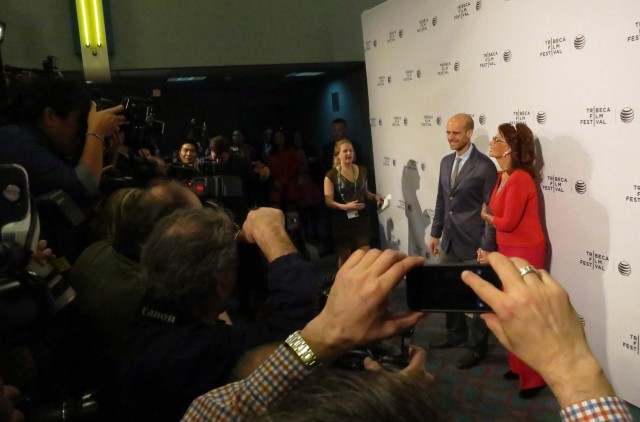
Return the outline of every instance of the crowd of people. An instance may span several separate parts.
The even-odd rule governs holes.
[[[238,131],[232,137],[214,136],[201,156],[196,144],[185,140],[174,163],[166,163],[149,150],[138,152],[136,160],[155,163],[146,185],[118,188],[91,208],[94,216],[86,226],[73,228],[75,234],[57,233],[43,221],[43,237],[53,235],[53,254],[73,239],[78,255],[66,255],[70,269],[67,276],[76,293],[75,301],[58,318],[60,337],[37,345],[3,343],[3,360],[11,351],[10,365],[34,374],[21,385],[0,371],[6,382],[28,392],[42,391],[42,371],[52,385],[50,393],[79,393],[97,387],[102,420],[202,421],[207,420],[354,420],[411,420],[439,420],[437,405],[429,399],[435,379],[425,371],[425,350],[412,346],[408,365],[399,372],[388,372],[370,357],[363,361],[365,372],[336,372],[331,363],[356,347],[406,332],[426,315],[418,312],[390,313],[389,296],[411,268],[425,263],[425,258],[371,248],[366,201],[382,203],[382,196],[370,190],[367,166],[355,163],[357,144],[346,139],[346,121],[333,121],[334,136],[324,179],[324,201],[328,209],[340,266],[324,306],[318,306],[319,280],[313,264],[301,254],[287,229],[285,214],[292,207],[300,210],[321,204],[322,192],[314,187],[300,133],[290,146],[282,129],[275,130],[268,155],[260,158]],[[472,145],[473,118],[459,113],[448,120],[447,137],[452,153],[442,159],[435,212],[429,245],[431,254],[483,261],[493,267],[504,284],[502,291],[468,271],[460,277],[494,312],[473,317],[469,331],[464,314],[447,314],[447,337],[430,347],[470,347],[457,367],[470,368],[486,357],[489,330],[509,352],[510,371],[504,377],[521,379],[521,398],[532,398],[547,384],[558,399],[564,420],[595,420],[603,414],[613,420],[632,420],[623,401],[618,398],[589,348],[582,326],[565,290],[543,268],[544,246],[536,195],[532,131],[524,125],[501,125],[489,151],[503,169],[499,174],[491,160]],[[104,172],[106,156],[115,157],[124,139],[119,129],[124,120],[122,105],[98,111],[82,87],[58,78],[37,80],[13,87],[6,113],[9,121],[0,128],[0,164],[19,164],[26,169],[34,196],[60,189],[84,207],[95,199]],[[227,175],[226,187],[240,186],[240,194],[228,201],[204,197],[186,180]],[[238,303],[245,284],[262,283],[264,300],[258,313],[244,313]],[[20,420],[21,414],[12,405],[19,392],[0,381],[0,421]],[[52,254],[37,254],[38,259],[50,259]],[[54,369],[41,367],[55,361]]]

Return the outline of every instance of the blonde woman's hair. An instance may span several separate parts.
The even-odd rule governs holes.
[[[351,145],[353,148],[353,145],[351,141],[347,139],[342,139],[335,142],[333,156],[333,164],[334,168],[338,168],[341,163],[338,157],[342,145],[347,144]],[[355,150],[354,152],[354,162],[355,160]]]

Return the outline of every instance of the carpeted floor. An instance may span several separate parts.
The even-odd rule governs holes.
[[[465,352],[465,348],[443,349],[429,349],[429,342],[441,338],[444,334],[445,321],[444,314],[432,314],[421,320],[415,330],[413,342],[427,350],[427,359],[426,369],[436,377],[436,386],[433,397],[434,402],[446,421],[460,422],[469,421],[560,421],[559,405],[548,387],[534,398],[526,400],[518,397],[519,386],[518,381],[508,381],[503,379],[502,374],[508,370],[506,350],[499,344],[493,335],[490,336],[488,357],[477,366],[466,370],[460,370],[455,365]],[[324,276],[334,275],[337,267],[336,256],[329,255],[319,259],[318,264]],[[403,281],[393,294],[392,310],[401,311],[406,309],[406,295]],[[640,421],[640,409],[630,405],[632,413],[636,419]]]

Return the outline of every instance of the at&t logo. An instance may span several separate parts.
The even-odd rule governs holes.
[[[478,120],[481,125],[484,125],[486,122],[486,116],[484,114],[480,114]]]
[[[460,67],[460,62],[458,61],[456,61],[454,65],[454,71],[457,72],[459,71]]]
[[[584,48],[586,44],[586,39],[584,35],[580,34],[574,38],[574,48],[578,50],[580,50]]]
[[[510,50],[508,49],[506,50],[505,50],[503,54],[503,58],[504,62],[510,62],[512,58],[512,54]]]
[[[424,171],[426,170],[426,166],[425,162],[422,162],[420,168],[421,166],[421,170]]]
[[[476,5],[476,10],[479,11],[481,10],[482,6],[482,2],[481,0],[477,0]]]
[[[442,122],[442,120],[441,116],[438,116],[436,119],[436,124],[439,126],[441,126]]]
[[[629,123],[633,121],[634,117],[634,112],[632,108],[628,107],[624,107],[621,111],[620,114],[620,118],[623,123]]]
[[[631,267],[629,263],[625,261],[621,261],[620,263],[619,261],[617,268],[618,268],[618,272],[623,276],[627,277],[631,275]]]
[[[408,126],[409,122],[408,118],[406,116],[403,120],[404,126]]]
[[[543,111],[539,111],[536,116],[536,119],[539,124],[543,124],[546,122],[547,116],[545,112]]]
[[[421,69],[417,69],[416,74],[416,76],[419,80],[422,77],[422,73]]]
[[[574,186],[575,190],[578,194],[585,194],[587,190],[587,186],[585,182],[583,180],[580,180],[576,181]]]
[[[580,265],[591,268],[593,270],[605,271],[609,260],[608,256],[594,251],[586,251],[586,258],[580,260]]]

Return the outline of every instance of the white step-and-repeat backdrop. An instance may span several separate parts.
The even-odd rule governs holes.
[[[473,142],[483,153],[502,122],[526,122],[539,139],[539,157],[544,163],[541,187],[545,211],[545,225],[552,250],[551,273],[567,288],[579,313],[584,316],[590,345],[624,399],[640,406],[640,0],[476,0],[390,0],[362,15],[375,167],[378,192],[392,195],[391,207],[378,216],[384,245],[418,256],[426,253],[437,189],[439,162],[449,151],[445,132],[448,118],[459,111],[473,115],[476,127]]]

